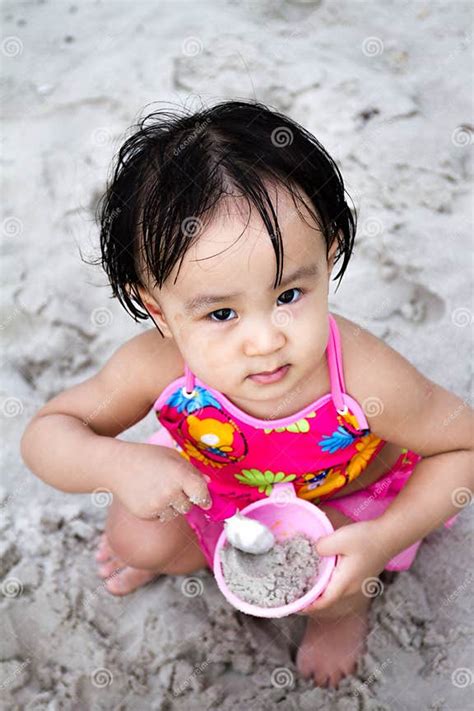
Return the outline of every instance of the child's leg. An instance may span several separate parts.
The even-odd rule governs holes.
[[[156,520],[148,521],[137,518],[128,512],[118,501],[114,500],[109,510],[105,532],[100,544],[97,559],[101,564],[99,570],[101,577],[109,578],[106,582],[107,589],[112,593],[121,595],[125,594],[157,577],[161,573],[176,575],[190,573],[206,566],[206,559],[200,548],[195,534],[182,514],[165,523]]]
[[[359,596],[351,600],[350,604],[344,602],[335,604],[321,611],[308,614],[306,630],[297,652],[296,663],[298,670],[303,677],[312,677],[318,686],[336,686],[341,679],[355,669],[358,658],[364,653],[368,627],[368,614],[371,600],[361,592]],[[337,510],[322,505],[318,505],[327,515],[335,529],[354,522]]]

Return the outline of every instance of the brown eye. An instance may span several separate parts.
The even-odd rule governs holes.
[[[284,294],[280,295],[279,299],[284,299],[282,298],[286,295],[290,295],[294,292],[298,291],[302,293],[300,294],[303,294],[303,291],[301,289],[297,288],[292,288],[282,293]],[[293,303],[290,298],[288,301],[284,300],[284,303],[287,305],[291,303]]]
[[[212,312],[206,316],[206,319],[220,323],[224,323],[228,321],[229,320],[225,318],[221,319],[218,318],[217,321],[216,321],[212,318],[211,317],[216,314],[228,314],[228,313],[233,311],[233,309],[226,308],[224,309],[220,309],[213,312]]]

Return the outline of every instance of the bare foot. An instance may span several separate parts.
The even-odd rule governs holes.
[[[313,678],[316,686],[336,688],[341,679],[355,670],[358,658],[365,652],[365,644],[368,628],[368,614],[370,603],[370,599],[365,598],[357,612],[352,613],[339,617],[325,619],[308,616],[306,630],[296,656],[296,665],[299,673],[305,678]]]
[[[111,593],[118,596],[125,595],[155,579],[161,574],[157,571],[153,571],[148,569],[141,569],[132,567],[115,555],[110,546],[107,539],[106,534],[102,534],[96,554],[96,560],[99,564],[98,571],[99,576],[105,580],[106,589]]]

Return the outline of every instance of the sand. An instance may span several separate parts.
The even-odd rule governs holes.
[[[305,535],[296,535],[281,542],[276,541],[272,549],[266,553],[258,555],[243,552],[229,544],[220,551],[224,579],[229,589],[244,601],[262,607],[277,607],[293,602],[303,596],[315,582],[319,566],[319,558],[313,541]]]
[[[337,690],[317,689],[297,675],[293,657],[307,621],[297,615],[279,620],[253,618],[237,611],[223,598],[209,570],[187,576],[165,577],[124,599],[110,597],[97,575],[93,554],[105,520],[108,500],[68,495],[48,487],[29,473],[19,456],[19,437],[32,414],[52,395],[92,375],[122,342],[150,325],[136,325],[111,298],[103,276],[81,262],[78,250],[96,255],[97,234],[91,214],[119,140],[144,106],[156,100],[192,103],[197,95],[207,101],[255,96],[288,112],[316,134],[342,167],[347,187],[360,213],[354,257],[338,291],[332,281],[328,306],[382,337],[429,377],[471,401],[472,303],[468,270],[471,256],[471,140],[462,125],[472,123],[470,42],[471,2],[348,2],[156,3],[136,2],[2,3],[2,39],[13,37],[2,53],[4,137],[2,148],[3,261],[1,285],[2,502],[0,512],[2,576],[0,658],[2,706],[6,709],[63,710],[240,709],[317,711],[450,710],[469,708],[472,648],[472,507],[463,509],[454,530],[439,529],[428,535],[410,571],[399,574],[372,603],[368,649],[355,671]],[[152,413],[120,437],[143,442],[157,427]],[[383,41],[383,52],[366,52],[361,47],[369,36]]]

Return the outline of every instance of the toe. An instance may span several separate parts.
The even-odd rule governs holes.
[[[148,570],[143,570],[134,568],[127,566],[119,571],[114,575],[109,578],[106,582],[106,587],[108,591],[115,595],[125,595],[146,584],[157,577],[158,573]]]
[[[344,674],[340,673],[339,669],[338,671],[332,673],[328,678],[328,687],[331,688],[337,688],[340,681],[344,676]]]
[[[123,595],[128,594],[129,590],[124,589],[123,580],[120,575],[120,570],[114,575],[110,576],[105,582],[105,586],[107,590],[111,593],[115,595]]]
[[[103,533],[100,538],[96,553],[95,558],[97,562],[105,562],[114,555],[111,549],[109,544],[105,533]]]
[[[123,568],[127,564],[118,558],[114,557],[101,564],[98,568],[98,573],[99,577],[104,578],[108,577],[115,572]]]
[[[327,674],[325,673],[320,674],[316,673],[315,673],[313,677],[316,685],[321,688],[329,688],[329,678]]]

